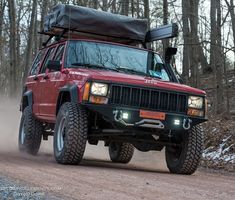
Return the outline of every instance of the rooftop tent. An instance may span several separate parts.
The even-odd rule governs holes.
[[[137,19],[125,16],[114,14],[93,9],[84,7],[68,5],[60,4],[52,8],[51,12],[46,16],[44,24],[44,28],[43,33],[50,35],[60,35],[65,29],[71,32],[66,34],[75,34],[79,33],[79,35],[91,36],[100,37],[106,40],[116,40],[140,42],[144,42],[147,31],[147,20]]]

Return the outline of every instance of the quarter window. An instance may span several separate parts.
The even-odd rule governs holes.
[[[64,50],[65,45],[60,45],[57,50],[54,60],[59,61],[61,61],[62,62]]]
[[[43,58],[45,54],[45,50],[44,49],[40,51],[37,55],[34,61],[30,71],[30,75],[36,75],[41,64]]]

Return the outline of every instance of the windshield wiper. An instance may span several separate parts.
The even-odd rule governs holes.
[[[133,74],[135,74],[148,75],[144,72],[138,71],[131,69],[123,67],[116,67],[118,68],[114,68],[119,71],[129,72]]]
[[[117,71],[116,69],[103,66],[104,65],[100,65],[88,63],[73,63],[70,65],[74,66],[78,66],[90,68],[102,69],[106,70],[110,70]]]

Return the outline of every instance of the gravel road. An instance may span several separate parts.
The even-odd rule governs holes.
[[[0,190],[0,199],[20,199],[19,195],[24,194],[23,199],[102,199],[100,200],[121,199],[133,200],[140,199],[150,199],[179,200],[186,199],[209,200],[222,199],[231,200],[235,199],[235,178],[234,174],[230,174],[210,173],[203,170],[198,170],[193,176],[173,175],[168,172],[164,159],[164,153],[155,152],[143,153],[136,151],[133,159],[130,164],[126,165],[120,164],[114,164],[109,161],[107,149],[103,147],[102,143],[98,146],[87,146],[85,157],[81,165],[77,166],[60,165],[56,163],[53,157],[52,144],[52,138],[48,141],[43,141],[42,147],[38,156],[35,157],[23,154],[19,154],[17,150],[17,132],[19,121],[19,114],[15,105],[10,102],[4,103],[0,103],[0,187],[5,188],[6,190]],[[13,191],[7,191],[5,187],[10,188],[15,187]]]

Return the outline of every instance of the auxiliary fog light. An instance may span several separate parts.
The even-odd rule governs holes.
[[[174,125],[175,125],[179,126],[180,124],[180,120],[179,119],[175,119],[174,121]]]
[[[129,118],[129,114],[127,112],[123,112],[122,114],[122,118],[127,120]]]

